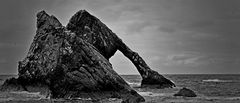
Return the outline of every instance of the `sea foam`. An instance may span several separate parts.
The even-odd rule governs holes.
[[[230,80],[226,80],[214,79],[208,79],[206,80],[201,80],[204,82],[233,82]]]
[[[163,93],[159,93],[147,92],[138,92],[138,94],[140,94],[142,96],[148,96],[152,97],[159,96],[165,96],[167,94]]]
[[[129,82],[127,81],[128,84],[132,87],[140,87],[141,85],[141,83],[135,82]]]

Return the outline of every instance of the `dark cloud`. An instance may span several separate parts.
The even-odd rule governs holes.
[[[240,27],[240,0],[146,0],[64,0],[9,0],[5,1],[0,1],[0,20],[1,24],[0,29],[0,73],[17,73],[17,62],[23,59],[35,34],[36,26],[36,13],[43,9],[52,15],[55,15],[63,25],[66,25],[71,16],[80,9],[86,9],[101,20],[126,42],[130,47],[141,54],[148,64],[156,70],[162,73],[237,73],[240,66],[240,43],[239,39]],[[111,60],[115,69],[121,73],[136,73],[134,66],[125,58],[121,54],[117,53]],[[227,67],[229,71],[225,71]]]
[[[144,29],[145,28],[152,25],[151,23],[143,21],[138,22],[140,21],[136,22],[133,22],[128,25],[127,26],[127,32],[130,34],[138,34],[138,36],[140,32],[141,33]]]
[[[158,28],[160,29],[159,30],[162,32],[170,33],[174,33],[176,30],[176,29],[172,27],[162,26]]]
[[[1,60],[0,58],[0,64],[5,63],[6,63],[6,60],[2,58]]]

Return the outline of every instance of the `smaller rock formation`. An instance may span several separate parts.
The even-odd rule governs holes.
[[[196,97],[197,96],[194,91],[191,90],[184,87],[184,88],[181,89],[178,93],[174,94],[174,96],[178,96],[191,97]]]

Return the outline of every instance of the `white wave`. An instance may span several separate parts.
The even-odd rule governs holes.
[[[45,99],[50,99],[45,96],[47,95],[43,95],[39,93],[41,92],[35,92],[21,91],[11,91],[13,92],[9,92],[18,96],[22,96],[24,98],[32,98]]]
[[[207,100],[240,100],[240,97],[206,97]]]
[[[138,94],[140,94],[142,96],[148,96],[152,97],[159,96],[163,96],[167,95],[163,93],[159,93],[147,92],[138,92]]]
[[[226,99],[231,100],[240,100],[240,97],[229,97]]]
[[[133,87],[140,87],[141,85],[141,83],[131,82],[129,82],[127,81],[128,84]]]
[[[230,80],[226,80],[214,79],[208,79],[206,80],[201,80],[204,82],[233,82]]]
[[[34,92],[22,91],[15,91],[17,92],[13,91],[9,93],[19,94],[23,94],[36,95],[40,95],[40,92]]]
[[[73,99],[80,100],[89,101],[93,99],[91,98],[75,98]]]

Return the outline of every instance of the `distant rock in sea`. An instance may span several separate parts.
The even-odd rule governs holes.
[[[196,97],[197,96],[194,91],[191,90],[184,87],[184,88],[181,89],[178,93],[174,94],[174,96],[178,96],[191,97]]]

